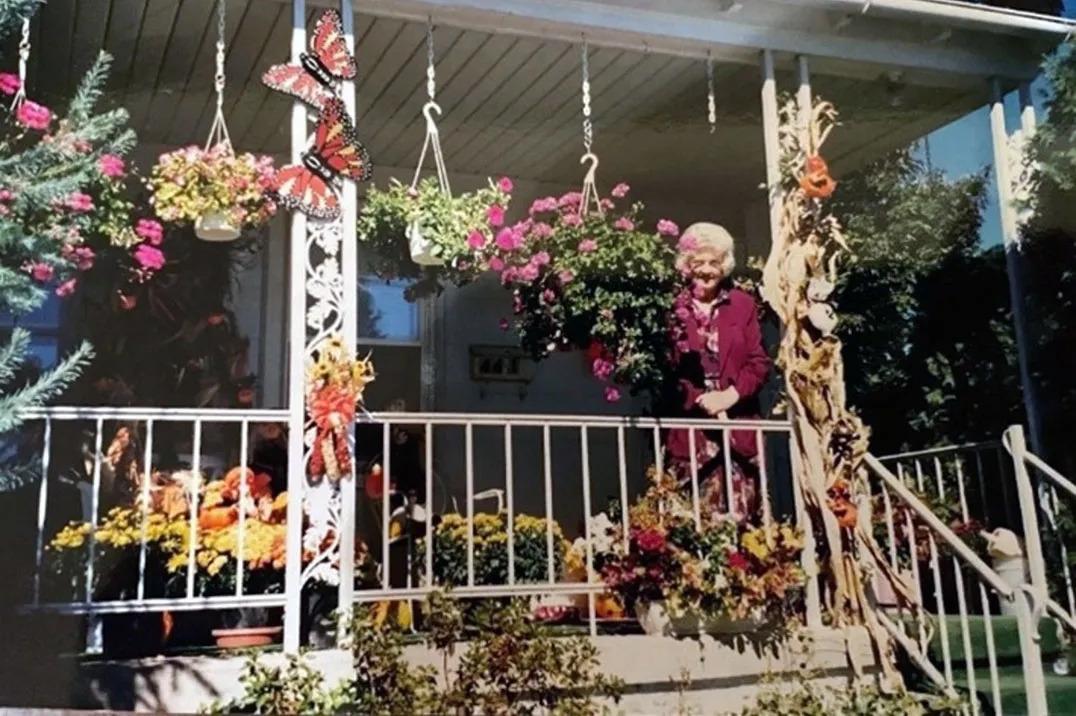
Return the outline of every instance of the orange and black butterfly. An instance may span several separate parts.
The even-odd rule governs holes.
[[[279,202],[290,209],[302,211],[313,218],[334,219],[340,215],[340,205],[335,186],[339,177],[360,181],[368,180],[371,172],[369,157],[365,148],[356,138],[353,125],[342,100],[332,97],[323,104],[316,129],[312,148],[302,155],[302,164],[284,166],[275,173],[271,188]]]
[[[327,101],[336,96],[335,85],[336,81],[352,79],[356,76],[356,65],[354,57],[348,52],[340,15],[336,10],[327,10],[318,18],[310,43],[310,52],[301,52],[299,64],[280,64],[271,66],[263,75],[263,83],[272,89],[291,95],[318,109]]]

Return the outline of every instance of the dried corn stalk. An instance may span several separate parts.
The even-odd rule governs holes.
[[[914,607],[910,592],[885,561],[870,534],[868,487],[861,463],[868,447],[868,429],[846,404],[840,340],[833,334],[837,318],[829,299],[837,280],[839,260],[848,250],[838,221],[826,211],[824,201],[836,187],[819,152],[836,122],[836,111],[828,101],[815,103],[806,126],[800,122],[796,104],[790,100],[782,107],[780,129],[783,193],[781,226],[763,271],[762,296],[781,319],[784,329],[777,361],[783,371],[797,459],[797,484],[811,525],[823,541],[819,546],[825,606],[832,626],[863,625],[869,630],[890,689],[900,687],[900,678],[893,665],[892,641],[867,595],[866,576],[876,572],[893,582],[895,591]]]

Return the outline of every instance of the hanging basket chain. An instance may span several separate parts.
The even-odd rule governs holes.
[[[713,64],[712,53],[708,49],[706,63],[707,95],[707,107],[709,127],[709,131],[712,135],[716,130],[716,106],[714,85]]]
[[[216,70],[214,80],[216,95],[216,110],[213,122],[210,128],[205,147],[205,151],[209,151],[214,146],[223,146],[227,153],[231,154],[233,150],[228,130],[224,116],[223,107],[225,83],[225,35],[226,27],[225,6],[226,0],[218,0],[218,21],[217,25],[218,35],[216,46]]]
[[[439,137],[439,132],[434,115],[440,116],[443,112],[435,100],[436,90],[435,56],[432,17],[428,17],[426,38],[427,48],[427,92],[428,100],[421,110],[426,122],[426,134],[410,188],[417,190],[422,170],[428,151],[432,152],[440,188],[444,194],[451,195],[448,173],[445,164]]]
[[[589,48],[585,37],[582,47],[582,93],[583,137],[584,153],[580,160],[580,164],[589,164],[582,186],[580,206],[580,215],[588,215],[592,207],[597,215],[601,216],[604,212],[601,205],[596,185],[596,172],[599,162],[598,157],[592,152],[593,138],[593,129],[591,103],[591,92],[589,76]]]
[[[18,49],[18,55],[19,59],[18,66],[19,86],[14,96],[10,107],[11,111],[15,111],[26,99],[26,94],[25,90],[26,84],[28,62],[31,48],[30,41],[30,16],[23,18],[21,32],[21,37]]]

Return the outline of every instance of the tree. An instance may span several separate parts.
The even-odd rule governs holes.
[[[23,314],[40,307],[50,289],[62,296],[74,292],[78,273],[92,266],[95,252],[86,244],[84,235],[92,222],[90,196],[83,191],[101,179],[103,157],[118,157],[131,148],[135,135],[124,128],[127,116],[123,109],[95,113],[110,62],[109,56],[102,54],[78,87],[65,117],[57,120],[48,108],[24,98],[19,76],[0,73],[0,93],[15,97],[15,106],[2,123],[3,133],[0,143],[0,312]],[[0,433],[10,432],[22,422],[23,412],[58,396],[76,377],[92,356],[89,344],[82,344],[54,368],[19,386],[26,373],[24,368],[30,338],[27,332],[16,328],[0,350]],[[31,0],[0,0],[0,36],[10,35],[40,4]],[[31,474],[24,466],[0,467],[0,491],[18,486]]]
[[[846,268],[839,290],[849,398],[872,428],[873,449],[879,454],[903,448],[982,439],[997,435],[1020,416],[1021,404],[1008,304],[1004,256],[1000,248],[983,251],[979,236],[987,186],[985,172],[950,181],[937,171],[931,171],[907,149],[889,154],[843,180],[833,202],[834,213],[841,219],[854,261]]]

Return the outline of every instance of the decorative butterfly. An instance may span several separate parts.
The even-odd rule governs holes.
[[[310,44],[310,52],[301,52],[299,64],[279,64],[271,66],[263,75],[262,81],[270,88],[290,95],[318,109],[335,95],[334,83],[339,80],[354,79],[357,71],[354,57],[348,52],[343,31],[341,16],[336,10],[327,10],[318,18]]]
[[[313,147],[302,155],[302,164],[284,166],[275,173],[270,189],[277,197],[279,202],[290,209],[302,211],[311,217],[330,220],[340,215],[340,205],[335,186],[338,176],[358,181],[369,179],[371,168],[367,150],[356,138],[353,125],[342,100],[331,96],[322,107],[314,136]]]

